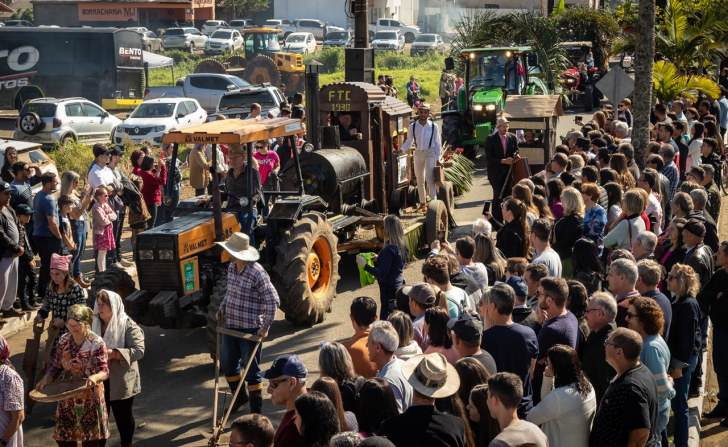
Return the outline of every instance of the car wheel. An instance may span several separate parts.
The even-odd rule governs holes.
[[[195,46],[193,42],[191,42],[189,46],[189,50],[191,54],[194,54],[195,52]]]
[[[21,116],[19,122],[20,127],[23,132],[29,135],[34,135],[40,130],[42,123],[41,119],[37,113],[31,112],[27,112]]]
[[[406,33],[404,37],[405,37],[405,41],[406,43],[410,43],[414,42],[415,38],[413,34],[411,33]]]
[[[60,144],[61,147],[65,147],[71,143],[73,143],[75,140],[73,136],[71,135],[66,135],[61,139]]]

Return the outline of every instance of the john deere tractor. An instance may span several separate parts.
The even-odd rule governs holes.
[[[471,49],[465,49],[460,52],[464,63],[464,84],[457,93],[457,109],[443,112],[443,130],[444,138],[452,147],[462,147],[466,155],[474,156],[479,146],[484,144],[486,136],[494,131],[497,117],[502,113],[507,95],[523,95],[548,94],[554,89],[549,70],[545,69],[534,48],[526,46]],[[454,67],[454,59],[448,58],[445,63],[448,68]]]

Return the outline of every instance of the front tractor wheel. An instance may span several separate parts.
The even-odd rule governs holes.
[[[278,291],[281,301],[281,310],[285,312],[286,319],[297,324],[312,325],[323,321],[325,313],[329,311],[336,293],[336,287],[339,279],[338,264],[340,257],[337,252],[337,238],[333,232],[333,227],[322,213],[312,212],[304,215],[283,234],[276,249],[276,262],[273,270],[276,278]]]

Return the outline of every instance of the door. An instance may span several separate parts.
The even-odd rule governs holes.
[[[195,46],[199,48],[204,46],[208,39],[208,38],[196,29],[194,29],[191,33],[192,37],[191,37],[195,44]]]
[[[211,78],[210,101],[209,110],[216,110],[220,100],[223,94],[227,91],[228,85],[231,85],[231,81],[225,78],[219,77]]]
[[[174,113],[174,117],[176,124],[176,129],[182,129],[188,127],[192,125],[192,117],[184,104],[184,102],[180,102],[177,106]],[[179,115],[184,115],[180,118]]]
[[[70,103],[65,105],[65,113],[68,121],[69,127],[74,130],[79,140],[83,139],[88,137],[90,126],[86,119],[83,107],[79,101],[75,103]]]
[[[190,117],[193,125],[201,124],[205,122],[206,115],[202,109],[197,106],[194,101],[188,101],[184,101],[184,102]]]
[[[307,37],[307,44],[308,52],[311,54],[315,53],[316,49],[316,43],[315,39],[311,33]]]
[[[235,30],[232,34],[232,41],[233,39],[232,47],[233,52],[241,47],[242,47],[243,41],[241,36],[239,32]]]
[[[86,120],[89,126],[89,139],[105,142],[109,140],[112,129],[112,124],[108,113],[94,104],[87,102],[83,104],[86,112]]]
[[[210,76],[194,76],[189,78],[189,86],[186,86],[185,96],[196,99],[201,105],[201,106],[207,110],[214,110],[218,102],[212,104],[213,100],[210,98],[211,90],[213,86],[213,78]],[[219,99],[219,96],[215,97]]]

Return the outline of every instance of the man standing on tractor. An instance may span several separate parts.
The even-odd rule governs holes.
[[[238,232],[233,234],[227,242],[215,242],[227,251],[231,259],[228,269],[226,294],[216,315],[219,322],[224,322],[226,329],[248,334],[253,334],[265,339],[280,304],[278,295],[267,273],[261,265],[256,262],[259,258],[259,253],[250,243],[248,235]],[[223,372],[233,395],[239,386],[243,387],[232,405],[232,412],[238,411],[241,407],[250,403],[252,413],[262,414],[262,376],[259,368],[262,352],[262,342],[255,351],[256,342],[223,334],[220,359]],[[246,365],[252,355],[253,359],[244,379],[241,374],[241,365]],[[250,395],[246,392],[243,379],[247,382]]]
[[[484,147],[488,165],[488,178],[493,191],[492,208],[492,212],[493,216],[498,222],[502,221],[501,199],[500,197],[501,191],[508,179],[509,166],[513,164],[513,155],[518,149],[518,140],[515,134],[508,132],[509,128],[509,123],[507,119],[501,116],[497,121],[497,132],[486,137]],[[511,194],[507,192],[506,196]]]
[[[441,139],[438,125],[430,120],[430,104],[422,103],[417,107],[419,119],[411,123],[408,130],[408,135],[412,136],[403,144],[401,151],[406,153],[414,143],[416,148],[414,152],[414,165],[420,204],[418,211],[423,212],[427,210],[425,184],[426,179],[432,201],[436,199],[437,188],[434,182],[433,172],[435,165],[441,166]]]

